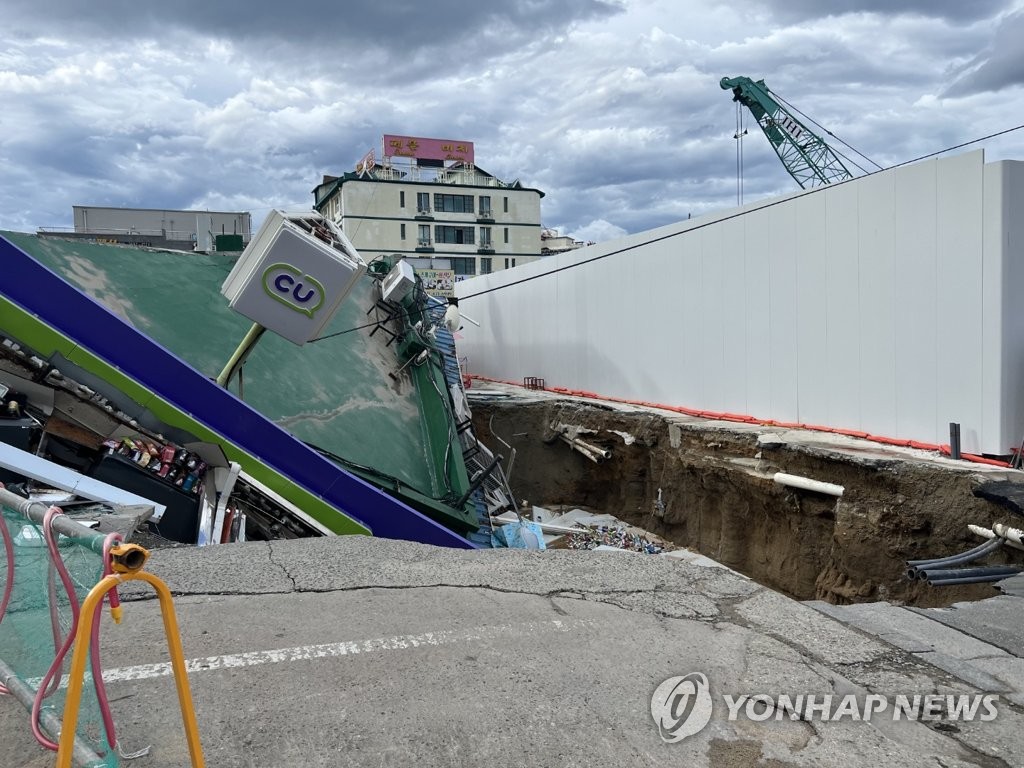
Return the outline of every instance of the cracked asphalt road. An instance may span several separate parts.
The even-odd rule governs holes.
[[[418,544],[356,537],[156,551],[148,569],[166,579],[175,595],[207,765],[222,768],[290,766],[605,766],[704,765],[716,768],[784,768],[788,766],[1016,766],[1024,763],[1024,715],[1002,702],[997,720],[988,723],[829,722],[782,719],[729,721],[723,694],[893,694],[972,693],[967,685],[881,641],[723,569],[702,568],[670,558],[611,552],[453,551]],[[157,603],[134,583],[123,590],[125,623],[104,628],[104,660],[123,747],[132,750],[152,744],[151,754],[129,764],[143,768],[189,765],[171,678],[158,665],[166,660]],[[663,743],[650,714],[650,696],[664,679],[693,672],[707,674],[713,699],[712,721],[700,732],[676,744]],[[34,747],[21,710],[14,701],[0,701],[0,765],[11,768],[52,766],[52,757]]]

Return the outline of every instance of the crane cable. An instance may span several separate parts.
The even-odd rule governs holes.
[[[790,102],[780,96],[766,86],[766,90],[776,99],[792,110],[800,115],[846,147],[869,163],[873,165],[879,170],[884,170],[883,167],[873,160],[865,155],[826,127],[822,125]],[[870,172],[844,154],[832,149],[840,154],[846,159],[866,174]]]
[[[737,186],[737,206],[742,205],[744,191],[743,187],[744,169],[743,138],[747,133],[745,126],[745,110],[742,104],[736,101],[736,129],[733,137],[736,142]]]

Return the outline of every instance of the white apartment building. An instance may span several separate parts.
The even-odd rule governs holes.
[[[541,190],[523,187],[518,180],[506,183],[472,164],[472,143],[384,136],[385,156],[377,163],[371,150],[355,170],[338,177],[328,176],[313,190],[316,209],[338,223],[367,262],[379,256],[401,255],[419,266],[429,266],[431,261],[449,263],[457,278],[499,271],[536,260],[541,257]],[[468,148],[468,153],[449,150]]]

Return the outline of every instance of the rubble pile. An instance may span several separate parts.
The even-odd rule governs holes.
[[[664,548],[652,542],[642,535],[630,531],[626,529],[607,526],[600,526],[590,530],[565,534],[565,547],[569,549],[582,550],[592,550],[602,546],[650,554],[660,554]]]

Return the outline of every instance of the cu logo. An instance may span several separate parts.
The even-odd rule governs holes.
[[[265,292],[272,298],[290,308],[311,318],[322,305],[324,301],[324,289],[319,281],[295,267],[285,263],[276,263],[271,265],[264,271],[262,281]]]
[[[667,743],[675,743],[702,730],[710,721],[713,704],[706,675],[699,673],[691,673],[687,675],[669,678],[660,684],[652,695],[650,709],[651,715],[658,727],[661,738]]]

